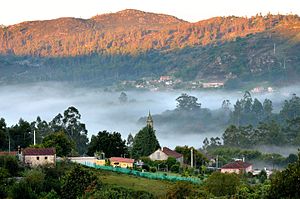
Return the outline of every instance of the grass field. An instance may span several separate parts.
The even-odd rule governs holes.
[[[174,183],[167,181],[157,180],[153,180],[145,178],[127,175],[114,172],[99,170],[96,172],[100,175],[100,179],[101,179],[103,183],[122,187],[129,188],[136,190],[146,191],[151,193],[158,197],[159,198],[163,198],[168,190]]]

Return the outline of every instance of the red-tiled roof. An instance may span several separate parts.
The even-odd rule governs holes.
[[[183,156],[182,154],[178,153],[177,152],[170,149],[166,147],[165,148],[164,146],[162,151],[167,155],[175,158],[179,158]]]
[[[13,151],[9,152],[5,151],[0,151],[0,156],[7,156],[5,155],[16,156],[17,155],[17,151]]]
[[[23,150],[23,155],[54,155],[56,153],[55,148],[27,148]]]
[[[110,158],[109,158],[111,162],[123,162],[130,163],[134,163],[134,159],[127,158],[117,157],[112,157]]]
[[[229,163],[223,166],[221,169],[245,169],[252,165],[252,164],[246,162],[240,161],[234,161],[236,162]]]

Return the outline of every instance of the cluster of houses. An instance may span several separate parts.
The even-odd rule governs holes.
[[[55,148],[25,148],[24,150],[18,149],[18,151],[6,152],[0,152],[0,156],[6,155],[10,155],[17,156],[20,161],[24,164],[30,167],[45,166],[45,165],[56,166],[56,161],[60,158],[56,156],[56,152]],[[81,163],[82,164],[87,163],[94,164],[102,166],[107,165],[107,162],[109,162],[110,166],[116,167],[127,168],[133,168],[134,164],[139,165],[144,164],[140,161],[136,162],[134,159],[121,157],[111,157],[105,160],[105,155],[103,152],[100,156],[90,157],[69,157],[68,159],[73,162]],[[253,165],[244,161],[244,159],[236,159],[236,160],[221,167],[220,170],[221,173],[238,173],[236,174],[252,172],[254,175],[258,172],[253,169]],[[158,149],[154,152],[148,156],[150,160],[154,161],[158,160],[159,161],[167,160],[170,156],[171,157],[175,158],[177,162],[183,165],[183,155],[167,147],[163,147]],[[153,127],[153,120],[149,111],[149,115],[147,119],[147,125]],[[271,174],[267,172],[268,175]],[[209,158],[213,160],[215,159]]]
[[[18,156],[19,160],[30,167],[34,167],[47,165],[51,165],[55,166],[57,158],[55,148],[26,148],[20,152],[16,151],[10,152],[0,152],[0,156],[3,155],[11,155]],[[244,173],[253,172],[251,173],[256,174],[253,169],[253,165],[243,160],[236,160],[221,167],[220,170],[221,173],[238,173],[236,174]],[[183,166],[183,155],[167,147],[162,148],[158,149],[154,152],[148,156],[152,161],[159,160],[166,160],[170,157],[174,158]],[[135,163],[140,164],[133,159],[121,157],[112,157],[108,158],[110,165],[115,167],[128,168],[133,168]],[[87,162],[102,166],[106,165],[105,158],[100,159],[96,157],[69,157],[68,159],[73,162],[82,163]]]

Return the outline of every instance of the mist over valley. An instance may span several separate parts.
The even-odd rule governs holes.
[[[71,84],[55,82],[49,82],[45,83],[40,83],[19,85],[3,86],[0,87],[0,117],[4,117],[9,127],[17,123],[20,118],[30,122],[35,120],[39,115],[41,119],[49,122],[59,113],[61,113],[69,107],[73,106],[77,108],[81,115],[81,121],[86,124],[89,138],[94,135],[103,130],[120,132],[125,140],[129,133],[135,134],[146,125],[146,117],[150,111],[154,119],[154,128],[161,146],[167,146],[173,148],[179,145],[188,145],[200,148],[205,137],[221,137],[225,130],[225,126],[221,127],[211,125],[215,128],[205,129],[198,128],[192,129],[188,127],[195,125],[192,121],[180,121],[184,124],[180,129],[176,126],[179,121],[175,118],[172,118],[166,122],[160,121],[161,115],[176,108],[177,103],[175,99],[183,93],[197,97],[201,107],[210,109],[213,113],[218,111],[221,107],[224,100],[230,100],[230,110],[237,100],[243,98],[243,91],[206,90],[198,91],[185,91],[181,90],[171,91],[125,91],[128,99],[126,103],[121,103],[119,99],[121,91],[105,91],[101,88],[79,87]],[[292,93],[299,94],[300,86],[296,86],[283,88],[270,93],[252,93],[252,98],[257,98],[262,101],[266,98],[270,99],[273,103],[275,112],[279,110],[284,100],[290,98]]]

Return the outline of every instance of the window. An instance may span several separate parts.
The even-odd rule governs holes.
[[[39,160],[39,157],[35,158],[38,160]]]
[[[45,160],[49,159],[47,158],[49,157],[45,157]]]

